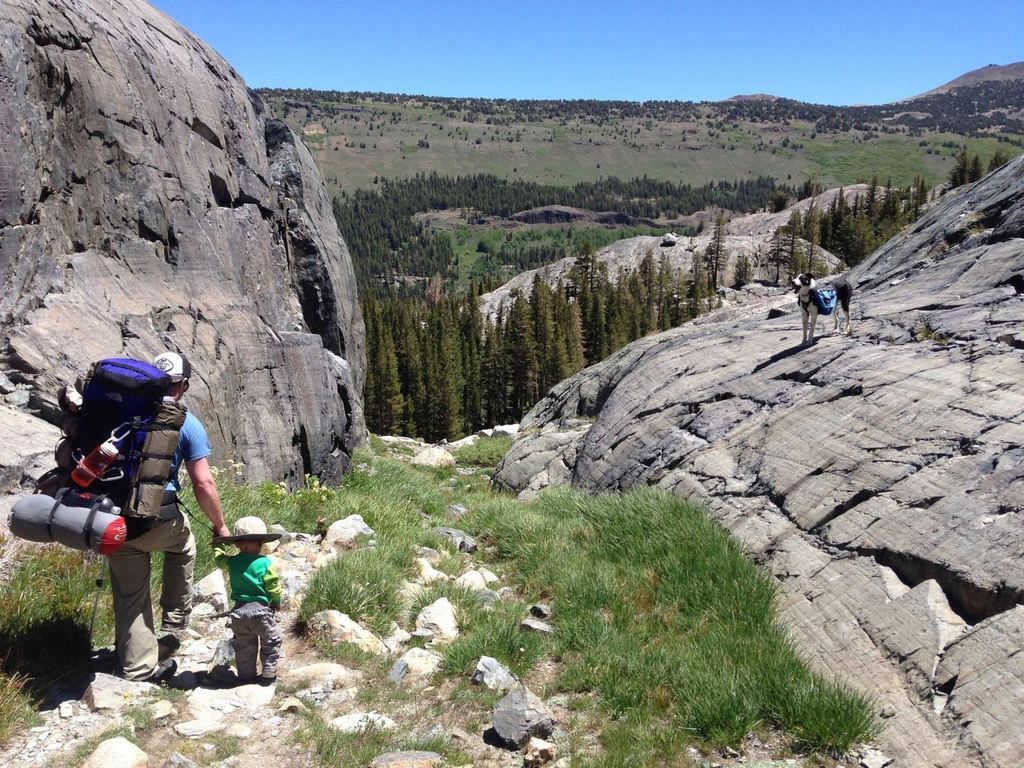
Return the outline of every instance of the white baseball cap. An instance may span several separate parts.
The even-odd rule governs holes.
[[[173,382],[178,382],[191,377],[191,365],[184,355],[174,352],[164,352],[156,357],[152,362],[153,366],[157,368],[169,376]]]

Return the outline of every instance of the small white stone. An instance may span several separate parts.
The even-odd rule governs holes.
[[[424,584],[430,584],[442,581],[448,581],[450,577],[445,573],[434,568],[427,558],[418,558],[417,563],[419,570],[419,576],[418,581]]]
[[[335,521],[327,530],[321,543],[322,549],[326,550],[332,548],[350,548],[355,542],[358,536],[363,535],[372,536],[375,532],[365,522],[361,515],[353,514],[341,520]]]
[[[252,733],[251,727],[240,723],[236,723],[227,727],[225,731],[226,735],[242,739],[248,739]]]
[[[122,737],[117,737],[101,742],[80,768],[147,768],[149,760],[148,755],[133,743]]]
[[[397,727],[396,723],[388,717],[375,712],[368,713],[353,713],[336,718],[330,721],[331,727],[344,733],[361,733],[371,730],[391,730]]]
[[[474,592],[485,589],[487,583],[483,575],[479,571],[471,570],[458,577],[455,581],[455,586]]]
[[[296,668],[287,668],[283,674],[288,681],[307,681],[311,687],[316,687],[320,689],[343,689],[354,685],[362,676],[362,672],[350,669],[340,664],[327,662],[311,664]]]
[[[349,642],[369,653],[380,655],[385,655],[389,652],[387,646],[375,635],[361,626],[347,615],[335,610],[326,610],[315,614],[310,620],[310,627],[316,632],[322,632],[332,642]]]
[[[453,605],[447,598],[441,598],[424,608],[416,618],[416,628],[418,632],[428,632],[432,635],[435,642],[442,642],[454,639],[459,636],[459,629]]]
[[[396,683],[400,683],[428,678],[437,672],[441,667],[443,659],[439,654],[420,648],[411,648],[396,661],[389,674],[389,678]]]
[[[167,717],[174,713],[174,707],[172,703],[164,698],[154,703],[151,709],[152,715],[155,720],[159,720]]]
[[[487,568],[480,567],[476,570],[483,576],[486,584],[490,585],[499,582],[499,577]]]
[[[430,446],[416,454],[410,463],[415,465],[439,468],[443,468],[454,467],[456,463],[454,456],[446,450],[438,446]]]
[[[225,724],[219,720],[201,720],[197,719],[179,723],[174,726],[174,731],[180,735],[189,738],[199,738],[208,734],[221,731],[225,728]]]

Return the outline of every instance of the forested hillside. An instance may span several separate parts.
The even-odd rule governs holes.
[[[850,107],[809,104],[773,97],[745,97],[718,103],[493,100],[299,90],[262,90],[273,111],[302,132],[335,195],[334,212],[355,264],[368,332],[367,418],[372,431],[404,433],[435,441],[518,419],[551,385],[643,335],[674,326],[718,305],[720,287],[737,287],[759,275],[779,281],[814,265],[815,249],[825,250],[852,266],[908,224],[929,204],[933,187],[971,182],[1024,150],[1024,81],[982,82],[896,104]],[[720,276],[724,250],[713,243],[682,269],[653,257],[631,274],[611,274],[593,255],[616,240],[644,235],[692,235],[753,211],[781,211],[796,200],[859,181],[864,194],[834,196],[828,206],[795,212],[779,226],[757,265],[744,258],[726,284]],[[578,261],[566,277],[524,285],[495,320],[479,318],[475,300],[522,272],[567,259]]]
[[[873,174],[904,186],[920,175],[932,187],[945,179],[961,144],[988,160],[1001,147],[1012,157],[1024,151],[1024,80],[980,83],[895,104],[848,107],[811,104],[780,98],[754,98],[713,103],[568,100],[540,101],[451,98],[293,89],[259,91],[278,115],[303,134],[333,191],[373,188],[375,178],[410,178],[421,172],[463,177],[480,173],[562,186],[608,178],[646,177],[697,186],[726,179],[751,179],[765,175],[793,185],[810,179],[829,187],[867,181]]]

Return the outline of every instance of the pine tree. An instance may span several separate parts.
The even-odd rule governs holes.
[[[804,265],[803,261],[804,255],[802,242],[800,236],[802,232],[802,217],[798,210],[793,212],[787,225],[787,245],[786,249],[789,262],[789,270],[791,275],[804,272]]]
[[[712,293],[716,291],[720,283],[720,278],[724,276],[726,260],[725,235],[725,218],[720,213],[716,220],[711,242],[706,253],[706,266],[710,289]]]
[[[538,400],[538,370],[535,343],[528,301],[516,292],[512,303],[505,331],[505,354],[507,369],[510,374],[510,392],[509,405],[513,414],[523,414]]]

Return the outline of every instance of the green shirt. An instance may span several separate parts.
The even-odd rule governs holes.
[[[275,607],[280,607],[282,595],[280,580],[269,557],[259,554],[239,553],[230,557],[224,548],[217,546],[214,550],[216,564],[228,570],[232,600],[237,604],[256,602]]]

